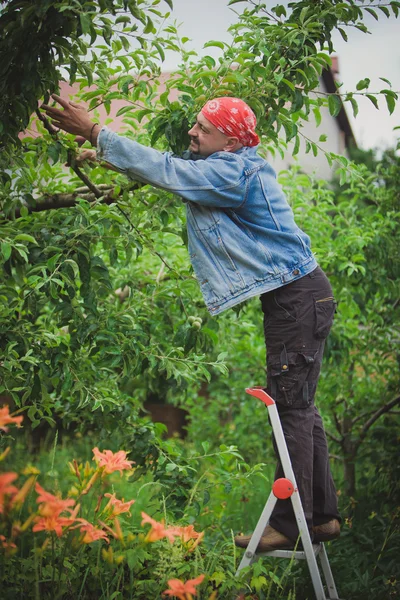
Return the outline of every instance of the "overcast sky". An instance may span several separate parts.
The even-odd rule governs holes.
[[[344,42],[338,32],[334,37],[335,50],[339,58],[339,80],[343,82],[343,90],[350,91],[355,90],[356,82],[366,77],[371,79],[370,91],[377,91],[388,86],[378,78],[384,77],[391,81],[394,91],[400,91],[400,20],[393,17],[388,19],[382,14],[377,23],[368,13],[365,23],[371,31],[371,35],[364,34],[354,28],[347,28],[349,42]],[[201,54],[203,52],[214,56],[218,56],[218,49],[212,47],[202,51],[204,43],[212,39],[229,42],[231,38],[227,31],[229,25],[237,21],[237,16],[233,10],[242,11],[246,2],[240,3],[228,8],[228,0],[173,0],[174,9],[172,17],[182,24],[180,32],[192,40],[186,44]],[[374,147],[394,147],[396,139],[400,136],[400,130],[393,132],[393,127],[400,125],[400,104],[392,115],[389,115],[384,98],[379,101],[380,111],[376,109],[367,98],[359,98],[359,114],[355,120],[352,115],[352,111],[346,108],[358,145],[366,149]],[[172,54],[167,56],[164,68],[169,71],[177,66],[177,58]],[[266,4],[271,7],[283,2],[266,0]]]

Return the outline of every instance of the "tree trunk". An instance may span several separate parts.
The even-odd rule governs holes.
[[[355,496],[356,490],[356,467],[355,463],[356,459],[356,453],[349,454],[345,453],[344,456],[344,473],[345,489],[349,496]]]

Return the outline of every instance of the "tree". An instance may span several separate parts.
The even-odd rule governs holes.
[[[185,252],[186,236],[182,206],[168,193],[132,183],[99,167],[84,170],[75,165],[76,144],[71,136],[57,134],[36,109],[41,99],[57,89],[58,81],[65,73],[82,87],[79,97],[95,112],[100,103],[108,109],[113,99],[122,99],[127,103],[122,109],[128,135],[159,148],[182,152],[187,144],[187,126],[207,99],[219,94],[238,95],[248,102],[257,114],[263,152],[281,147],[280,133],[294,142],[294,155],[304,142],[307,151],[318,152],[318,142],[302,138],[301,123],[311,117],[320,122],[320,106],[327,105],[334,116],[347,101],[357,113],[355,94],[340,95],[340,88],[326,96],[318,90],[320,73],[330,65],[331,35],[337,27],[346,39],[346,26],[366,30],[362,17],[367,8],[353,1],[323,0],[311,4],[305,1],[291,3],[290,11],[280,4],[268,11],[262,3],[251,2],[232,29],[232,45],[212,40],[206,46],[218,46],[223,52],[218,61],[209,56],[198,59],[173,25],[162,25],[164,16],[159,2],[105,1],[93,2],[29,2],[4,2],[0,22],[4,34],[0,46],[3,81],[0,121],[4,125],[0,201],[3,213],[1,255],[4,270],[1,283],[1,349],[5,358],[0,366],[0,392],[9,395],[37,426],[40,420],[90,423],[96,420],[93,412],[100,408],[118,416],[125,404],[134,405],[163,383],[165,396],[185,395],[185,390],[198,386],[198,380],[225,369],[219,339],[227,336],[230,326],[228,317],[212,320],[206,314]],[[322,192],[292,195],[295,211],[309,215],[319,232],[317,217],[329,220],[331,211],[336,211],[338,235],[354,215],[352,245],[357,246],[359,217],[369,214],[369,237],[362,235],[364,249],[372,239],[378,248],[383,247],[374,235],[373,215],[364,211],[362,197],[371,198],[377,182],[372,174],[368,188],[363,188],[345,158],[327,154],[327,160],[342,162],[342,179],[350,182],[348,197],[357,193],[361,202],[324,206],[325,214],[319,214],[313,202]],[[346,247],[313,233],[321,255],[330,257],[329,269],[342,285],[343,274],[373,283],[359,265],[369,257],[358,258],[350,242]],[[348,356],[365,324],[349,295],[351,325],[341,324],[352,344],[342,348],[340,335],[336,357]],[[159,94],[159,77],[166,49],[181,53],[181,66],[168,80],[166,90]],[[27,125],[28,116],[35,111],[40,138],[18,141],[17,133]],[[391,112],[398,97],[388,84],[381,91]],[[376,96],[368,91],[368,78],[358,83],[357,90],[375,103]],[[131,293],[122,306],[114,292],[127,286]],[[382,219],[382,235],[386,241],[391,235],[386,212]],[[397,15],[399,3],[379,7],[382,13]],[[179,90],[179,103],[168,100],[171,89]],[[193,315],[204,319],[201,328],[193,327]],[[63,165],[66,160],[72,169],[67,171]]]

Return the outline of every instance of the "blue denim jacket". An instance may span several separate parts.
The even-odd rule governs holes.
[[[310,239],[295,223],[293,213],[276,179],[276,175],[270,164],[259,156],[255,147],[244,147],[234,153],[220,151],[202,160],[184,159],[168,153],[163,153],[116,134],[104,127],[98,136],[98,157],[114,166],[129,177],[175,193],[186,202],[188,238],[190,258],[206,304],[210,314],[217,314],[251,297],[270,291],[306,275],[316,268],[317,264],[310,248]]]

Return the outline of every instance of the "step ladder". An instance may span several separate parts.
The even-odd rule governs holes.
[[[238,568],[236,575],[245,567],[261,557],[267,556],[293,559],[302,559],[307,561],[315,593],[316,600],[339,600],[336,588],[324,543],[312,543],[309,533],[301,501],[283,431],[275,401],[260,387],[246,388],[247,393],[261,400],[267,407],[285,477],[275,481],[271,492]],[[292,503],[302,543],[303,550],[277,550],[261,553],[256,552],[260,539],[278,499],[290,499]],[[326,596],[317,561],[317,555],[319,557],[326,584],[328,596]]]

